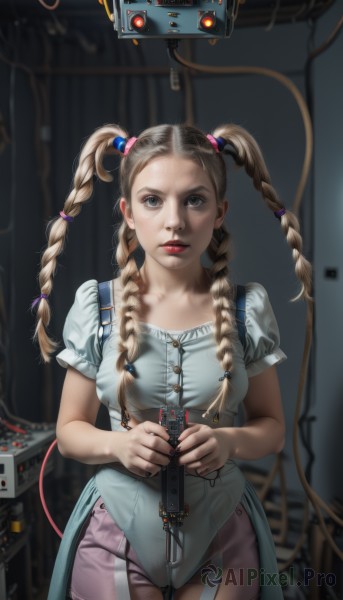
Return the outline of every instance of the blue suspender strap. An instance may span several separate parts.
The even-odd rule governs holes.
[[[98,284],[99,299],[100,317],[100,323],[102,327],[101,346],[102,346],[107,338],[110,334],[111,330],[111,323],[112,311],[113,307],[111,299],[111,281],[107,281]]]
[[[235,314],[237,327],[239,338],[244,350],[245,350],[246,346],[246,325],[245,321],[246,313],[246,293],[245,286],[237,285],[236,288],[236,312]]]

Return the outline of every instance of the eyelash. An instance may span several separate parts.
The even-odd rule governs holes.
[[[148,208],[157,208],[160,204],[157,204],[153,206],[149,205],[149,200],[153,199],[154,200],[158,200],[161,204],[161,200],[158,197],[154,196],[150,195],[152,196],[148,196],[143,199],[143,204]],[[200,204],[194,205],[189,205],[195,208],[198,208],[202,206],[205,202],[204,198],[200,196],[194,195],[190,196],[186,199],[186,202],[192,199],[201,200]]]

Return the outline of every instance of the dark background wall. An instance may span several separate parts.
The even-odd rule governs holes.
[[[274,184],[286,206],[291,207],[301,170],[304,153],[304,128],[298,107],[289,91],[275,80],[257,75],[216,76],[181,73],[181,92],[170,90],[168,61],[164,40],[146,40],[136,47],[129,41],[118,41],[101,7],[95,2],[78,4],[65,0],[60,12],[49,13],[39,6],[29,15],[18,1],[0,3],[0,111],[3,121],[0,156],[0,261],[6,310],[2,335],[8,350],[5,374],[7,403],[14,413],[33,420],[55,420],[64,372],[53,363],[47,367],[40,363],[38,349],[32,345],[33,317],[28,307],[38,292],[36,278],[46,223],[60,211],[70,187],[73,165],[83,140],[97,127],[107,122],[118,122],[134,135],[152,123],[185,121],[193,116],[197,125],[207,132],[220,123],[233,121],[247,128],[261,144]],[[308,431],[315,457],[312,472],[315,488],[327,499],[342,495],[343,485],[337,458],[342,452],[342,377],[340,340],[343,328],[340,310],[342,293],[342,117],[342,35],[333,45],[313,62],[312,89],[315,142],[313,168],[304,196],[301,211],[307,255],[314,260],[316,305],[315,344],[306,399],[311,419]],[[229,159],[229,223],[236,250],[231,272],[239,282],[259,280],[268,290],[280,326],[282,346],[289,359],[279,369],[288,431],[285,452],[288,486],[300,490],[291,450],[293,419],[305,326],[305,306],[289,302],[297,289],[290,252],[276,220],[264,206],[248,177],[234,168]],[[204,40],[181,44],[179,52],[205,64],[263,66],[283,72],[305,93],[305,66],[308,53],[329,35],[343,12],[338,0],[315,23],[306,21],[255,27],[236,27],[231,39],[220,40],[214,47]],[[54,317],[50,329],[61,340],[63,322],[77,287],[87,278],[108,279],[113,275],[113,226],[117,220],[112,208],[119,192],[116,183],[117,161],[108,161],[114,176],[114,185],[96,183],[94,199],[71,226],[66,250],[60,262],[51,303]],[[336,267],[338,278],[327,280],[324,267]],[[308,460],[307,451],[303,451],[304,465]],[[185,107],[188,99],[193,111]]]

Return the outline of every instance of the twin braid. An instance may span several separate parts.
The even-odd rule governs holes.
[[[215,315],[215,338],[217,346],[216,355],[224,372],[232,373],[233,362],[232,333],[235,327],[231,301],[232,295],[231,285],[229,281],[228,272],[230,237],[224,224],[219,229],[214,230],[211,242],[207,250],[210,258],[214,262],[211,269],[212,281],[210,292],[212,296]],[[224,377],[218,393],[206,411],[203,416],[207,417],[212,410],[216,409],[217,415],[223,409],[230,390],[230,378]]]
[[[274,188],[271,184],[270,177],[259,147],[253,137],[244,129],[236,125],[227,125],[219,128],[212,134],[216,137],[222,136],[235,150],[235,160],[240,166],[244,165],[246,171],[253,181],[255,188],[260,191],[269,208],[275,213],[283,207]],[[301,289],[295,300],[302,298],[307,300],[311,300],[311,277],[312,269],[310,264],[305,258],[302,253],[302,239],[298,220],[292,212],[286,210],[284,214],[280,217],[282,229],[288,243],[292,249],[292,253],[295,266],[295,273],[301,283]]]
[[[73,182],[73,188],[66,200],[63,209],[64,215],[73,218],[79,215],[83,204],[90,199],[93,192],[93,177],[96,173],[101,180],[108,182],[113,180],[112,176],[104,167],[102,163],[104,156],[112,146],[113,138],[118,135],[123,135],[123,131],[115,126],[105,126],[93,133],[84,146],[81,152],[78,165]],[[49,362],[51,353],[56,349],[57,345],[48,335],[47,330],[51,317],[51,310],[47,299],[52,292],[54,275],[57,267],[57,258],[63,252],[69,222],[61,216],[52,220],[49,224],[48,244],[41,258],[41,268],[38,279],[41,292],[41,299],[37,308],[34,338],[38,340],[43,360]]]
[[[121,297],[121,304],[119,308],[119,323],[118,356],[116,366],[120,374],[118,386],[118,399],[124,421],[128,419],[128,415],[126,405],[126,390],[130,384],[134,381],[134,375],[125,369],[125,364],[133,363],[137,357],[139,349],[139,337],[140,333],[139,320],[140,309],[141,305],[138,281],[139,276],[137,266],[133,254],[138,245],[138,241],[134,230],[130,229],[124,220],[120,227],[118,237],[119,237],[116,258],[120,271]]]

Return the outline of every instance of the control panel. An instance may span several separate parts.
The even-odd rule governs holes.
[[[18,496],[32,485],[38,481],[41,464],[48,449],[55,436],[55,425],[45,425],[36,424],[32,427],[21,425],[5,424],[4,420],[0,420],[0,498],[14,498]],[[46,473],[53,468],[51,459],[46,466]]]
[[[114,0],[114,28],[120,38],[147,38],[151,37],[172,38],[176,39],[197,37],[202,38],[221,38],[227,36],[231,30],[232,18],[232,5],[235,1],[229,0]]]

